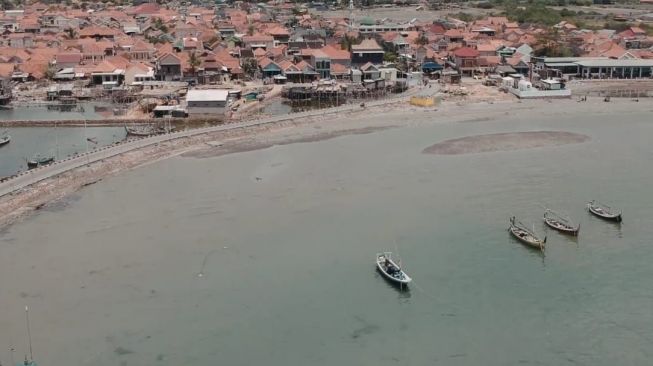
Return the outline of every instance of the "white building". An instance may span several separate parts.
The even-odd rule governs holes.
[[[188,115],[208,115],[224,117],[226,111],[228,106],[228,90],[214,89],[210,89],[206,90],[189,90],[186,96],[187,108]]]

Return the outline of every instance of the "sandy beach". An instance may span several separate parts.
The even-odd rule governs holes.
[[[426,124],[442,122],[479,123],[505,115],[522,115],[527,120],[531,114],[547,115],[553,118],[557,115],[592,114],[619,111],[623,113],[645,110],[653,111],[653,105],[648,98],[636,103],[628,99],[616,99],[609,103],[603,102],[601,98],[591,98],[586,102],[579,103],[573,100],[535,100],[529,101],[509,100],[476,102],[462,99],[445,102],[435,108],[424,108],[412,106],[403,101],[367,108],[337,116],[320,116],[286,121],[263,126],[237,129],[174,140],[117,156],[47,179],[20,191],[0,198],[0,226],[4,227],[27,215],[84,187],[116,174],[174,156],[181,155],[197,157],[208,157],[261,149],[277,145],[315,141],[353,134],[368,133],[389,128],[408,127],[414,124]],[[504,136],[484,137],[481,142],[476,139],[464,140],[464,151],[471,153],[540,147],[565,143],[563,137],[579,142],[583,141],[583,137],[567,136],[563,131],[561,135],[547,135],[543,141],[543,136],[538,134],[512,135],[509,142]],[[428,153],[433,149],[440,153],[452,147],[450,141],[446,146],[424,147]]]

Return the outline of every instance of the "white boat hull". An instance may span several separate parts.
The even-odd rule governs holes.
[[[382,275],[389,280],[398,284],[408,284],[413,280],[390,258],[389,253],[381,253],[377,254],[376,261],[377,268]],[[400,274],[397,277],[387,272],[386,263],[386,258],[391,264],[391,265],[398,269]]]

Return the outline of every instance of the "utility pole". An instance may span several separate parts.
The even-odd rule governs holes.
[[[351,32],[353,29],[353,16],[354,4],[353,0],[349,0],[349,31]]]

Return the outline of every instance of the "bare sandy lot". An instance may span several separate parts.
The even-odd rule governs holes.
[[[423,150],[423,153],[429,154],[446,155],[454,155],[491,152],[516,150],[569,144],[576,143],[580,143],[590,140],[589,136],[575,133],[560,131],[534,131],[530,132],[502,133],[471,136],[443,141],[430,146]]]

